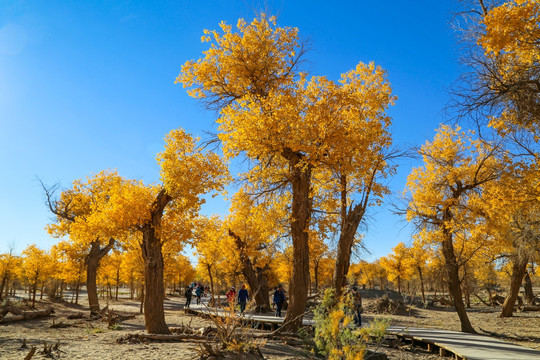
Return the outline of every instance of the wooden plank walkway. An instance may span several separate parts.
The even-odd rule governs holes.
[[[427,329],[390,326],[387,331],[392,334],[434,345],[456,355],[460,358],[470,360],[540,360],[540,351],[527,348],[514,344],[505,342],[495,338],[487,336],[446,330],[426,328]]]
[[[388,333],[418,342],[426,343],[432,350],[443,349],[440,353],[443,354],[453,353],[456,359],[477,360],[540,360],[540,351],[535,350],[499,340],[488,336],[472,334],[448,330],[425,328],[427,329],[391,326],[387,330]],[[277,326],[283,322],[283,318],[249,313],[246,313],[241,316],[246,321],[272,325],[272,327]],[[211,309],[203,305],[191,305],[191,308],[185,308],[186,312],[203,315],[217,315],[223,317],[229,316],[229,312],[221,309]],[[303,320],[303,326],[314,326],[314,320],[307,318]]]

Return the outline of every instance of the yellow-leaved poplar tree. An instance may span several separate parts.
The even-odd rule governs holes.
[[[244,176],[265,191],[287,188],[290,193],[290,234],[293,246],[293,267],[290,288],[290,302],[285,321],[288,328],[295,330],[300,328],[307,301],[307,292],[309,285],[309,230],[313,207],[313,177],[318,168],[348,161],[356,146],[368,150],[371,128],[382,137],[387,136],[386,127],[390,122],[383,112],[393,100],[384,70],[374,65],[360,63],[352,70],[343,74],[337,83],[321,76],[310,77],[298,69],[305,51],[296,28],[277,26],[276,19],[263,14],[249,23],[240,18],[235,29],[230,25],[221,22],[221,30],[206,31],[202,40],[211,44],[199,60],[185,62],[177,81],[189,88],[189,94],[220,110],[218,136],[222,142],[224,154],[228,157],[245,155],[253,165]]]
[[[445,262],[449,283],[449,289],[454,301],[456,310],[460,319],[462,331],[471,333],[475,332],[468,318],[463,301],[459,272],[459,264],[456,254],[456,241],[461,240],[455,235],[464,230],[462,225],[474,223],[477,213],[470,204],[481,192],[482,186],[498,178],[501,171],[501,165],[497,156],[498,148],[492,145],[473,138],[471,134],[467,134],[458,127],[453,128],[449,126],[443,125],[438,130],[433,140],[426,143],[420,150],[424,163],[422,167],[415,168],[409,176],[406,191],[409,195],[408,200],[407,217],[409,221],[413,221],[421,228],[437,232],[437,237]]]

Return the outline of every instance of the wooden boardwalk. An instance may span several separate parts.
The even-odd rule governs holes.
[[[387,329],[388,333],[416,342],[421,342],[427,344],[430,349],[434,351],[438,351],[442,355],[455,354],[455,359],[478,360],[540,360],[540,351],[535,350],[499,340],[488,336],[471,334],[460,332],[447,330],[426,328],[415,328],[391,326]],[[283,316],[282,318],[265,315],[247,313],[241,316],[246,321],[254,323],[267,324],[272,328],[280,325],[283,321]],[[229,316],[229,312],[221,309],[211,309],[203,305],[193,305],[189,308],[185,308],[186,312],[203,315],[215,315],[223,317]],[[314,326],[314,321],[309,319],[303,319],[304,326]]]
[[[505,342],[492,337],[447,330],[427,328],[412,328],[391,326],[386,330],[390,333],[416,341],[424,342],[437,348],[443,348],[442,353],[447,352],[455,354],[457,359],[478,360],[540,360],[540,351],[527,348],[514,344]]]

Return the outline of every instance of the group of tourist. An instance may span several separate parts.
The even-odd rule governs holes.
[[[249,293],[246,287],[244,283],[241,289],[237,293],[235,287],[231,287],[229,291],[225,294],[229,303],[234,303],[235,300],[237,300],[240,307],[240,313],[244,313],[246,306],[248,300],[249,302]],[[281,311],[286,300],[284,291],[281,283],[275,290],[273,296],[273,303],[276,309],[275,316],[277,317],[281,317]]]
[[[193,284],[186,286],[186,287],[184,295],[186,299],[185,307],[190,307],[193,294],[193,290],[195,290],[196,302],[198,306],[201,302],[202,297],[205,297],[207,292],[208,288],[199,283],[195,283],[197,284]]]
[[[225,295],[230,305],[236,301],[240,308],[240,313],[244,313],[247,303],[250,298],[250,296],[245,284],[242,284],[241,289],[237,292],[233,285]],[[352,297],[354,306],[354,320],[357,326],[361,326],[362,299],[360,294],[360,290],[355,283],[349,290]],[[201,303],[201,298],[206,296],[207,289],[202,284],[199,283],[186,286],[185,294],[186,300],[185,307],[190,307],[194,288],[197,301],[197,305]],[[281,284],[276,287],[272,297],[272,302],[275,308],[275,317],[282,317],[282,310],[286,300],[285,292]]]

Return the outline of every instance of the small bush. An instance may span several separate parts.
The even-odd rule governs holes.
[[[234,302],[230,302],[226,310],[226,314],[221,313],[216,308],[214,313],[210,315],[210,320],[215,324],[215,340],[219,343],[215,346],[210,343],[204,343],[197,349],[202,358],[214,356],[217,357],[224,356],[228,353],[245,354],[253,354],[262,356],[260,349],[264,345],[264,341],[260,339],[254,339],[251,335],[251,327],[245,323],[244,315],[239,314],[235,310],[235,306]],[[253,306],[253,301],[250,301],[249,307]]]
[[[341,297],[337,298],[334,289],[329,289],[325,291],[321,304],[315,310],[315,337],[316,349],[318,353],[323,355],[330,360],[359,360],[364,359],[364,355],[366,348],[366,344],[372,336],[381,340],[388,324],[386,320],[378,320],[371,324],[371,326],[366,328],[358,328],[354,323],[354,305],[352,295],[346,291]]]

